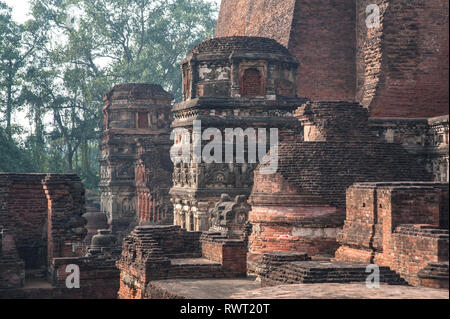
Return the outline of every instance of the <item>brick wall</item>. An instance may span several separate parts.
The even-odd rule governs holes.
[[[273,38],[288,48],[300,61],[298,84],[299,96],[308,97],[315,101],[357,101],[369,109],[372,116],[379,117],[405,117],[410,118],[438,116],[448,114],[449,43],[448,4],[446,0],[415,1],[407,0],[349,0],[341,1],[315,0],[272,0],[268,1],[248,0],[223,0],[221,7],[215,37],[236,35],[259,36]],[[381,24],[379,28],[367,28],[366,23],[367,16],[366,9],[369,4],[378,4],[381,15]]]
[[[120,283],[119,284],[120,274],[115,265],[115,258],[110,258],[104,257],[59,258],[52,259],[52,266],[53,272],[52,277],[52,283],[56,291],[65,291],[66,294],[78,296],[82,298],[93,299],[116,299]],[[80,270],[80,288],[74,288],[70,289],[66,287],[66,277],[72,273],[66,271],[68,265],[77,265]]]
[[[4,289],[19,288],[24,285],[25,277],[25,265],[22,259],[20,259],[14,240],[13,233],[7,230],[3,230],[0,234],[0,289]]]
[[[222,266],[222,271],[226,272],[230,276],[246,276],[247,272],[247,246],[245,242],[241,240],[232,240],[224,238],[217,234],[211,233],[212,234],[204,233],[201,238],[202,252],[203,257],[221,264]]]
[[[83,241],[87,233],[85,226],[86,220],[82,216],[85,211],[85,190],[78,176],[69,174],[10,174],[0,173],[0,228],[2,232],[0,250],[0,298],[115,298],[119,287],[119,271],[115,268],[115,258],[97,256],[81,257],[84,252]],[[80,267],[81,275],[81,289],[66,289],[65,280],[68,275],[65,271],[68,264],[75,264]],[[28,274],[42,278],[49,274],[52,278],[52,282],[46,284],[41,288],[30,288],[26,286],[25,275],[26,271],[28,281]]]
[[[218,21],[214,37],[237,36],[241,35],[268,37],[273,39],[286,46],[288,42],[292,23],[293,12],[296,0],[284,0],[281,2],[277,0],[260,1],[256,0],[222,0]]]
[[[449,115],[432,118],[409,119],[393,118],[370,118],[368,125],[373,134],[380,137],[389,143],[400,143],[410,153],[425,165],[428,171],[432,173],[435,181],[448,182],[449,180]]]
[[[341,245],[335,255],[336,259],[342,261],[354,261],[370,263],[375,263],[382,266],[388,266],[399,274],[412,285],[420,285],[418,273],[430,263],[443,262],[448,262],[448,184],[440,183],[366,183],[356,184],[347,190],[347,215],[343,230],[338,236],[338,240]]]
[[[173,279],[214,278],[234,278],[246,275],[247,265],[247,246],[244,241],[234,240],[228,240],[214,233],[206,233],[200,238],[201,232],[188,232],[178,226],[138,226],[124,239],[122,254],[117,266],[120,270],[120,288],[118,294],[119,299],[144,299],[151,289],[151,282],[156,280]]]
[[[47,233],[48,205],[42,185],[42,179],[46,176],[39,174],[0,174],[0,184],[1,200],[3,209],[0,215],[0,228],[3,226],[11,231],[15,241],[20,258],[24,261],[26,269],[36,269],[46,266],[47,242]]]
[[[353,101],[355,97],[356,78],[355,59],[355,27],[356,23],[355,8],[355,0],[335,1],[331,3],[327,0],[272,0],[268,1],[248,0],[223,0],[221,7],[215,35],[219,37],[240,35],[268,37],[274,39],[289,49],[290,53],[297,57],[300,62],[298,73],[298,96],[310,98],[315,101]]]
[[[85,212],[85,200],[84,196],[85,192],[82,182],[77,175],[55,175],[49,174],[43,181],[43,186],[48,202],[48,265],[50,265],[52,258],[61,257],[81,257],[84,251],[83,240],[87,233],[85,226],[87,222],[82,216]]]
[[[358,0],[357,5],[357,100],[370,109],[371,115],[375,117],[430,117],[448,114],[448,83],[449,73],[448,54],[449,50],[448,23],[448,1],[444,0],[417,1],[403,0],[392,1],[387,0]],[[367,29],[365,8],[370,4],[378,4],[381,10],[381,24],[380,28]]]
[[[355,0],[336,1],[322,0],[297,0],[295,7],[288,46],[290,52],[300,60],[298,90],[299,96],[310,98],[314,101],[354,101],[355,97],[356,78],[355,59]]]

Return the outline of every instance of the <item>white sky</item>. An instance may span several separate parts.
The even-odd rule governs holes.
[[[13,19],[18,22],[23,22],[27,20],[27,16],[29,11],[29,5],[28,0],[1,0],[4,2],[9,6],[13,8]],[[204,0],[210,2],[217,3],[217,4],[219,8],[220,4],[221,0]]]
[[[1,0],[4,2],[9,6],[13,8],[13,19],[18,22],[23,22],[27,20],[27,15],[29,11],[29,5],[28,0]]]

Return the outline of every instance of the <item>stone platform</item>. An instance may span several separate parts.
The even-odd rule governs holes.
[[[394,286],[381,284],[379,289],[369,289],[362,283],[340,284],[335,283],[282,285],[273,287],[260,288],[260,283],[256,281],[254,276],[242,279],[198,279],[170,280],[156,281],[152,282],[147,290],[147,298],[158,299],[449,299],[449,291],[444,289],[422,288],[403,286]]]
[[[383,284],[378,289],[368,289],[365,284],[359,283],[344,284],[328,283],[320,284],[306,284],[284,285],[273,287],[267,287],[235,294],[230,297],[233,299],[449,299],[449,290],[437,289],[420,287],[400,286],[395,286]]]

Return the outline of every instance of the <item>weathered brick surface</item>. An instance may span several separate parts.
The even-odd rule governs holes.
[[[23,261],[19,256],[14,240],[13,234],[9,230],[4,229],[0,234],[0,289],[4,289],[19,288],[24,285],[25,275],[25,265]]]
[[[363,183],[350,187],[347,192],[347,216],[343,230],[338,236],[338,240],[341,245],[336,253],[336,260],[374,263],[389,267],[397,272],[412,285],[420,285],[418,273],[430,263],[448,261],[448,217],[444,218],[441,216],[448,216],[448,183]]]
[[[286,284],[309,283],[309,284],[328,283],[341,283],[366,282],[367,276],[366,268],[368,264],[347,262],[310,261],[306,260],[294,261],[272,262],[263,258],[264,271],[260,274],[262,287]],[[385,283],[393,285],[405,285],[406,283],[399,275],[389,269],[389,267],[380,267],[380,283]]]
[[[178,226],[139,226],[124,240],[123,245],[122,255],[116,266],[121,270],[120,288],[117,296],[122,299],[138,299],[147,298],[151,291],[151,282],[156,280],[198,278],[230,278],[246,276],[247,267],[246,262],[247,247],[245,241],[235,240],[229,240],[215,233],[188,232]]]
[[[250,36],[262,36],[274,39],[288,48],[300,61],[298,84],[299,95],[310,98],[315,101],[357,101],[369,109],[372,116],[379,117],[430,117],[448,114],[449,43],[448,0],[419,1],[401,0],[347,0],[343,1],[311,0],[272,0],[268,1],[248,0],[223,0],[221,6],[215,37],[243,35]],[[381,16],[380,27],[368,29],[366,23],[367,16],[366,7],[373,4],[379,5]]]
[[[348,141],[361,142],[371,142],[380,140],[368,129],[368,118],[369,114],[367,110],[361,107],[359,103],[343,102],[307,102],[298,108],[294,115],[300,122],[304,130],[304,141],[311,142],[344,142]]]
[[[0,247],[0,298],[115,298],[119,285],[119,272],[115,267],[114,258],[105,258],[99,255],[83,257],[85,250],[84,241],[87,231],[85,227],[86,219],[82,217],[85,211],[85,190],[78,176],[69,174],[10,174],[0,173],[0,228],[4,230]],[[70,263],[80,266],[81,289],[69,289],[65,288],[66,268]],[[29,287],[28,282],[40,281],[36,287]],[[47,276],[53,279],[51,283],[45,282]]]
[[[410,153],[425,165],[428,171],[433,173],[435,181],[448,182],[449,180],[449,115],[432,118],[409,119],[395,118],[370,118],[368,124],[373,134],[382,138],[389,143],[400,143]]]
[[[85,200],[84,196],[85,192],[82,182],[77,175],[57,175],[49,174],[43,181],[43,188],[48,201],[48,262],[47,266],[51,264],[52,258],[61,257],[81,257],[84,251],[83,246],[83,240],[87,233],[85,226],[87,222],[82,216],[85,212]]]
[[[419,271],[418,276],[420,281],[420,285],[427,287],[440,289],[442,288],[449,289],[449,262],[429,263],[426,267]]]
[[[306,97],[316,101],[353,101],[355,97],[356,76],[355,63],[355,27],[356,23],[355,6],[355,0],[340,1],[331,3],[325,0],[272,0],[268,1],[248,0],[223,0],[221,6],[215,36],[219,37],[230,36],[259,36],[272,38],[288,48],[291,53],[298,58],[300,62],[298,82],[298,90],[299,96]]]
[[[247,245],[244,241],[235,239],[235,240],[225,238],[216,233],[204,233],[201,239],[202,251],[202,255],[209,260],[220,263],[222,266],[222,271],[228,274],[228,276],[235,277],[245,277],[247,273]]]
[[[357,4],[357,70],[358,86],[357,99],[363,106],[368,107],[372,116],[377,117],[430,117],[448,114],[448,105],[449,101],[448,90],[449,66],[448,58],[449,42],[448,32],[449,28],[448,11],[448,1],[444,0],[416,1],[404,0],[393,1],[389,0],[359,0]],[[381,10],[381,24],[380,28],[367,29],[365,8],[370,4],[378,4]]]
[[[307,100],[297,97],[296,83],[298,62],[296,58],[289,54],[287,49],[272,39],[259,37],[241,37],[237,36],[209,39],[196,46],[181,63],[183,74],[183,101],[174,105],[172,127],[185,129],[191,133],[195,130],[194,121],[201,121],[201,135],[209,128],[217,128],[222,135],[223,157],[229,145],[229,137],[226,130],[233,129],[236,137],[240,129],[251,138],[256,129],[266,129],[267,134],[271,128],[279,129],[279,140],[301,138],[301,127],[292,115],[295,109]],[[220,199],[222,194],[228,194],[231,198],[239,195],[246,196],[250,194],[253,183],[253,171],[257,164],[249,160],[246,153],[244,163],[237,160],[236,151],[232,157],[233,165],[229,165],[224,159],[218,163],[196,163],[193,158],[188,162],[174,164],[173,185],[170,191],[172,201],[174,205],[174,223],[190,231],[208,231],[215,221],[211,217],[210,211]],[[174,150],[182,148],[180,137],[175,143]],[[237,138],[231,142],[233,147],[239,142]],[[202,140],[202,150],[209,143]],[[264,141],[265,150],[269,148],[268,141]]]
[[[125,236],[139,223],[167,223],[171,220],[172,208],[167,198],[162,195],[170,183],[170,176],[173,168],[169,160],[170,138],[170,125],[172,118],[170,107],[173,97],[159,85],[140,83],[128,83],[114,86],[104,97],[105,106],[103,110],[104,116],[104,130],[101,143],[101,180],[99,186],[101,194],[101,209],[107,216],[113,232],[121,239]]]

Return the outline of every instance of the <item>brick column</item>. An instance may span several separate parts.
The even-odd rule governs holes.
[[[48,202],[48,265],[52,265],[52,259],[58,257],[80,257],[83,252],[83,240],[87,233],[85,227],[86,221],[82,216],[85,211],[84,202],[84,188],[78,176],[74,175],[54,175],[50,174],[42,181],[43,186]]]

